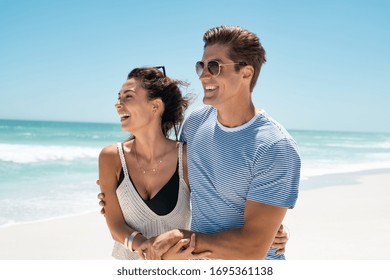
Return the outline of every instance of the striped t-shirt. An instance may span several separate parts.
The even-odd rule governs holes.
[[[238,127],[228,128],[218,122],[216,109],[210,106],[206,106],[193,112],[185,122],[181,135],[181,141],[187,143],[188,165],[188,173],[191,190],[192,216],[192,230],[204,233],[213,233],[227,229],[242,227],[244,223],[244,211],[246,200],[254,201],[287,208],[293,208],[297,200],[301,162],[295,142],[285,129],[264,112],[258,113],[248,122]],[[275,255],[275,249],[270,249],[265,259],[284,259],[284,255]]]

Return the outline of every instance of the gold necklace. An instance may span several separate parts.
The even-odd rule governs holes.
[[[150,173],[154,174],[158,172],[157,168],[162,162],[163,164],[163,159],[159,160],[156,166],[150,169],[146,169],[140,166],[138,159],[136,148],[136,142],[134,139],[134,145],[133,143],[134,148],[134,152],[138,168],[139,168],[142,174]]]

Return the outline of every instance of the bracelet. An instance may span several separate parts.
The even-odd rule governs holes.
[[[132,252],[136,252],[133,249],[133,242],[136,236],[136,235],[141,234],[141,233],[137,231],[133,231],[129,237],[128,236],[126,247]],[[126,239],[125,240],[126,242]]]
[[[128,237],[126,237],[123,244],[127,249],[128,247]]]

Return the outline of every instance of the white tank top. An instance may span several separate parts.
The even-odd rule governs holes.
[[[191,214],[190,201],[190,191],[183,177],[182,152],[183,144],[179,143],[178,151],[179,171],[179,188],[178,199],[175,207],[170,213],[161,216],[156,214],[147,206],[134,187],[130,179],[125,160],[122,143],[118,143],[118,149],[124,173],[124,179],[118,187],[116,192],[123,215],[126,222],[131,228],[142,233],[145,237],[149,238],[173,229],[190,229]],[[121,243],[115,241],[112,256],[117,259],[127,260],[128,259],[135,260],[140,259],[137,253],[131,252]]]

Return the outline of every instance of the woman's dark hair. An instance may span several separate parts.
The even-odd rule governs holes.
[[[128,79],[134,78],[135,80],[139,81],[141,85],[148,93],[148,99],[152,100],[160,98],[164,104],[164,110],[162,115],[161,125],[162,133],[168,138],[172,128],[174,129],[176,141],[177,140],[180,128],[184,120],[184,113],[189,104],[189,101],[183,97],[179,86],[187,86],[187,83],[177,80],[172,79],[164,75],[161,71],[156,68],[150,67],[145,68],[134,68],[128,75]]]

